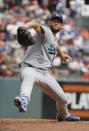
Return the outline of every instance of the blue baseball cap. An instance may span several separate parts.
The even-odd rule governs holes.
[[[53,14],[50,19],[50,20],[57,19],[59,19],[63,24],[63,16],[62,16],[58,14]]]

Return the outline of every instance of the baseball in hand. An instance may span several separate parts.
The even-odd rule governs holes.
[[[71,61],[68,59],[66,59],[66,64],[69,64]]]

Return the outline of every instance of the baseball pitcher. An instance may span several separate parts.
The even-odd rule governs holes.
[[[26,23],[23,27],[19,27],[17,31],[17,39],[20,44],[24,47],[28,47],[27,48],[22,64],[21,62],[21,69],[20,71],[22,83],[21,86],[20,96],[15,97],[14,104],[18,107],[20,112],[25,112],[27,111],[27,107],[30,101],[30,98],[32,90],[34,84],[38,86],[41,90],[56,101],[57,111],[57,115],[56,117],[58,121],[66,120],[71,121],[75,121],[80,120],[80,117],[74,116],[68,113],[67,105],[67,101],[65,97],[65,95],[61,87],[58,83],[54,78],[54,77],[50,75],[48,70],[51,66],[52,68],[52,63],[57,53],[57,50],[64,62],[66,63],[66,59],[69,59],[70,62],[73,60],[67,55],[62,52],[58,44],[58,39],[56,36],[57,32],[59,32],[63,27],[63,17],[57,14],[53,14],[50,19],[49,26],[44,26],[39,24],[35,22],[30,22]],[[29,31],[32,27],[37,33],[32,37],[30,32]]]

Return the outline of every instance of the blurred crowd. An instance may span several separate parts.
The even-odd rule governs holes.
[[[19,71],[19,67],[24,55],[25,51],[22,47],[21,49],[20,46],[17,42],[16,38],[17,28],[24,25],[26,22],[31,21],[35,21],[43,25],[48,24],[49,19],[52,13],[57,13],[62,15],[64,20],[64,29],[63,31],[58,33],[57,36],[59,39],[60,48],[66,53],[70,55],[73,59],[74,60],[65,67],[65,66],[62,62],[58,54],[54,61],[53,65],[59,69],[59,70],[64,67],[65,68],[71,72],[75,72],[89,73],[89,33],[87,29],[85,28],[81,28],[81,15],[82,7],[84,6],[85,2],[84,0],[0,0],[0,76],[7,76],[12,77],[17,75]]]

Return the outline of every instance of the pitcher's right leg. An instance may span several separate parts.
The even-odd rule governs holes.
[[[15,98],[14,102],[17,107],[18,107],[20,112],[26,112],[27,110],[27,106],[30,100],[30,98],[33,86],[35,79],[35,75],[36,73],[34,69],[29,67],[28,67],[24,68],[25,69],[21,72],[21,76],[23,80],[21,86],[20,96],[15,97]]]

